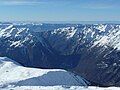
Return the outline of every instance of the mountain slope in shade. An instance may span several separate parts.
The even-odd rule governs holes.
[[[118,24],[96,24],[90,25],[84,24],[86,25],[79,25],[75,27],[62,28],[53,30],[54,31],[45,32],[43,33],[43,37],[45,37],[50,43],[54,49],[59,51],[61,55],[72,56],[74,55],[76,57],[73,57],[74,61],[78,61],[79,62],[74,69],[72,69],[74,72],[80,75],[90,81],[102,86],[120,86],[120,25]],[[72,36],[71,38],[71,34],[72,32]]]
[[[77,72],[85,78],[86,78],[91,81],[94,82],[98,83],[104,86],[120,86],[120,26],[118,25],[116,25],[117,28],[108,29],[103,32],[107,32],[103,35],[98,36],[100,37],[95,38],[95,39],[91,46],[86,50],[84,55],[81,56],[81,60],[79,62],[78,66],[76,68],[76,72]],[[89,68],[90,66],[92,68]],[[88,65],[89,67],[87,67]]]
[[[44,69],[28,68],[24,67],[20,65],[14,61],[6,57],[0,57],[0,88],[6,88],[10,86],[87,86],[88,82],[84,79],[78,76],[64,70],[58,69]]]

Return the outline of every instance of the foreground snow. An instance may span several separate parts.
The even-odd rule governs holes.
[[[66,86],[24,86],[18,87],[20,86],[14,87],[9,86],[9,87],[2,89],[3,90],[120,90],[120,88],[118,87],[113,87],[103,88],[91,86],[87,87],[77,86],[70,86],[72,87]]]
[[[30,68],[24,67],[15,62],[8,58],[4,57],[0,57],[0,88],[7,88],[11,86],[11,87],[15,87],[16,89],[18,88],[19,90],[19,88],[23,90],[22,88],[40,88],[39,86],[45,87],[48,86],[60,86],[58,85],[63,86],[87,86],[87,85],[84,80],[80,77],[73,74],[64,70],[58,69],[42,69]],[[33,86],[34,87],[29,87],[29,86]],[[16,87],[17,86],[19,87]]]

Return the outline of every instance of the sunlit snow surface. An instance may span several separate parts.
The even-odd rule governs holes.
[[[92,86],[87,87],[77,86],[70,86],[72,87],[66,86],[24,86],[18,87],[20,86],[15,87],[9,86],[6,88],[0,90],[120,90],[120,87],[113,87],[103,88]]]
[[[35,90],[40,88],[44,88],[49,86],[52,90],[52,86],[62,86],[66,88],[66,87],[75,86],[87,86],[87,85],[83,79],[84,78],[82,78],[71,73],[64,70],[58,69],[42,69],[30,68],[24,67],[20,65],[12,60],[6,57],[0,57],[0,90],[3,89],[13,88],[14,86],[14,88],[19,90],[19,89],[24,90],[24,88],[36,88]],[[33,86],[31,87],[28,86]],[[59,87],[54,87],[57,88]]]

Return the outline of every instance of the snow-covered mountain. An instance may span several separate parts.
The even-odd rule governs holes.
[[[120,36],[120,24],[36,24],[32,23],[34,24],[1,24],[0,27],[0,56],[6,56],[12,59],[25,66],[33,67],[50,68],[57,68],[61,69],[62,68],[71,70],[76,73],[90,81],[96,84],[104,86],[120,86],[119,75],[120,77],[120,40],[119,42]]]
[[[0,32],[0,56],[6,56],[11,58],[15,60],[25,66],[26,66],[43,67],[44,67],[44,68],[48,66],[51,67],[50,62],[52,62],[53,59],[54,60],[55,60],[54,55],[55,57],[55,54],[52,49],[50,45],[46,43],[48,42],[41,37],[42,36],[38,37],[32,30],[29,29],[31,28],[27,28],[27,25],[1,25]],[[46,60],[49,58],[49,60],[52,60],[50,61],[48,61]],[[52,65],[53,64],[55,63],[52,63]],[[34,28],[34,25],[33,26]]]
[[[37,28],[40,27],[44,27],[48,25],[49,28],[49,25],[47,24],[41,26],[41,23],[40,25],[28,24],[2,24],[0,27],[0,56],[6,56],[15,60],[21,64],[25,66],[47,68],[70,68],[75,67],[76,64],[73,60],[69,61],[69,57],[67,57],[60,55],[58,51],[54,49],[46,38],[39,34],[43,33],[41,32],[41,28]],[[58,27],[62,26],[62,27],[66,25],[59,24],[61,25]],[[52,25],[53,27],[57,25],[53,25]],[[61,60],[64,58],[65,58],[65,60]],[[73,64],[74,62],[75,64]]]
[[[29,68],[21,66],[21,65],[14,61],[6,57],[0,57],[0,89],[9,87],[24,86],[67,86],[65,87],[70,86],[87,86],[88,84],[88,82],[84,79],[78,76],[64,70],[58,69],[43,69]]]

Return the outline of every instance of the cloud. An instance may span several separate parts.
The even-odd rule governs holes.
[[[45,4],[48,3],[46,4],[51,3],[62,3],[71,2],[75,2],[71,0],[0,0],[0,5],[32,5],[41,4]]]
[[[57,2],[55,3],[62,2],[69,2],[69,0],[0,0],[0,5],[34,5],[39,4],[52,3]],[[70,0],[70,1],[71,1],[72,0]]]
[[[1,0],[0,3],[0,5],[32,5],[37,4],[44,3],[43,0]]]
[[[80,5],[82,9],[83,8],[98,9],[104,9],[114,7],[120,7],[119,5],[120,1],[116,0],[0,0],[0,5],[30,5],[45,4],[49,4],[53,3],[51,4],[56,3],[58,5],[60,3],[64,4],[62,3],[68,3],[69,6],[70,4],[70,6],[74,4],[76,5]]]

